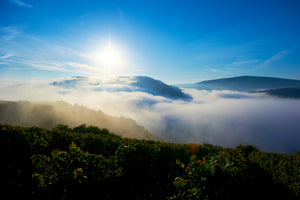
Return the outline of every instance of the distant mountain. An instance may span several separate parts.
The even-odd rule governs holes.
[[[190,100],[191,98],[188,94],[183,93],[181,89],[175,86],[168,85],[162,82],[163,81],[156,80],[150,77],[144,76],[122,76],[124,77],[119,77],[107,80],[105,80],[83,77],[73,77],[52,82],[51,85],[68,89],[90,89],[94,91],[106,91],[117,92],[121,91],[128,92],[143,92],[151,94],[157,96],[162,96],[166,98],[173,99]]]
[[[280,97],[283,98],[289,98],[300,99],[300,87],[295,87],[291,88],[284,88],[268,90],[263,90],[259,92],[261,92],[274,96]]]
[[[0,123],[6,122],[12,125],[23,126],[36,126],[49,129],[61,124],[67,125],[73,128],[82,124],[91,125],[107,129],[112,132],[123,137],[142,139],[149,139],[153,140],[158,139],[143,127],[138,125],[134,120],[122,117],[115,117],[105,114],[101,111],[96,111],[83,106],[75,105],[76,106],[63,102],[59,102],[51,103],[47,102],[39,103],[34,103],[27,101],[12,102],[10,101],[0,101]]]
[[[252,92],[262,90],[266,90],[283,88],[300,87],[300,81],[298,80],[269,77],[244,76],[239,77],[227,78],[219,79],[204,81],[193,84],[186,84],[178,85],[179,87],[188,88],[194,88],[200,90],[231,90],[245,92]]]

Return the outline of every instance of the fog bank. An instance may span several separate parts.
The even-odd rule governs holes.
[[[263,94],[253,94],[229,91],[201,91],[193,89],[187,89],[183,91],[194,98],[190,101],[173,100],[160,96],[155,96],[146,92],[107,91],[103,90],[95,91],[85,87],[81,88],[60,88],[50,84],[45,81],[12,86],[7,86],[0,88],[1,95],[0,100],[11,100],[48,101],[64,101],[73,104],[83,105],[95,110],[102,110],[104,113],[119,117],[123,116],[131,118],[151,132],[155,135],[169,142],[200,143],[205,142],[226,147],[233,147],[240,144],[255,144],[260,150],[280,152],[290,152],[294,150],[299,150],[300,138],[300,101],[291,99],[283,99],[271,97]]]

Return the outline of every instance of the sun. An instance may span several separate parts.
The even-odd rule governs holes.
[[[130,67],[129,61],[130,55],[129,50],[125,48],[126,47],[121,44],[123,43],[116,44],[118,43],[112,42],[110,39],[105,42],[99,42],[90,47],[90,50],[84,55],[87,59],[88,64],[91,66],[90,69],[93,70],[93,74],[99,73],[99,75],[104,76],[119,76],[126,73],[131,70],[133,69],[131,65]]]
[[[102,67],[111,68],[115,68],[124,66],[125,62],[124,56],[122,52],[119,48],[115,46],[109,41],[107,45],[99,50],[95,51],[92,53],[91,58],[95,64],[99,65]]]
[[[108,65],[109,66],[120,65],[122,60],[122,57],[119,51],[119,50],[114,47],[113,48],[110,42],[109,42],[108,46],[105,48],[100,56],[101,56],[101,61],[102,59],[103,63]]]

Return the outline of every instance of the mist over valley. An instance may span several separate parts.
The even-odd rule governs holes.
[[[219,86],[208,90],[191,88],[181,88],[169,85],[149,77],[118,77],[106,80],[97,78],[75,77],[56,80],[29,82],[22,84],[1,87],[1,99],[6,101],[0,102],[0,122],[6,121],[15,125],[30,126],[34,125],[49,128],[59,124],[65,124],[73,127],[82,124],[95,125],[101,128],[106,128],[124,137],[151,139],[159,138],[164,141],[178,143],[208,143],[225,147],[234,147],[240,144],[252,144],[265,151],[286,153],[299,150],[300,136],[300,126],[297,122],[300,117],[300,101],[295,98],[280,98],[261,91],[266,88],[266,84],[273,85],[279,88],[286,87],[286,82],[296,84],[291,86],[297,86],[298,82],[293,80],[277,81],[277,86],[274,82],[268,83],[271,78],[264,78],[263,85],[259,86],[254,76],[252,83],[248,81],[248,86],[253,84],[256,90],[251,88],[246,91],[238,91],[230,88],[220,90]]]

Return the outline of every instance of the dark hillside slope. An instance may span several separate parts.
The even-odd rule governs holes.
[[[241,76],[239,77],[227,78],[211,80],[199,82],[194,84],[190,84],[185,86],[183,84],[183,87],[195,88],[201,90],[232,90],[237,91],[248,92],[269,89],[287,88],[292,87],[300,87],[300,81],[298,80],[287,79],[270,77],[266,77],[246,76]]]
[[[278,89],[266,90],[260,91],[266,93],[270,95],[279,97],[284,98],[300,99],[300,87],[295,87],[291,88],[284,88]]]
[[[65,124],[71,127],[74,127],[83,124],[92,125],[101,128],[105,128],[122,137],[145,139],[157,139],[151,133],[131,119],[123,117],[115,117],[105,114],[101,111],[96,111],[83,106],[76,105],[72,106],[73,105],[63,102],[58,102],[52,103],[48,102],[38,103],[34,103],[26,101],[13,102],[5,101],[0,101],[0,122],[6,121],[11,124],[22,126],[36,126],[44,128],[51,128],[59,124]]]
[[[17,127],[6,124],[0,124],[0,154],[1,160],[0,181],[1,195],[13,199],[22,199],[26,198],[36,200],[42,199],[55,200],[92,199],[96,198],[108,200],[118,199],[154,200],[161,199],[178,200],[187,199],[191,200],[202,199],[244,200],[262,199],[299,199],[300,195],[299,178],[299,153],[287,155],[260,152],[253,146],[239,146],[234,149],[227,149],[207,144],[202,145],[192,144],[176,144],[142,140],[122,138],[112,134],[108,131],[89,126],[80,126],[72,129],[64,125],[57,126],[50,130],[36,127]]]
[[[137,76],[132,79],[136,81],[130,84],[138,89],[136,90],[148,93],[159,96],[163,96],[171,99],[175,99],[190,100],[191,98],[190,96],[182,92],[178,87],[169,85],[166,84],[161,81],[153,79],[154,78],[143,76]]]

